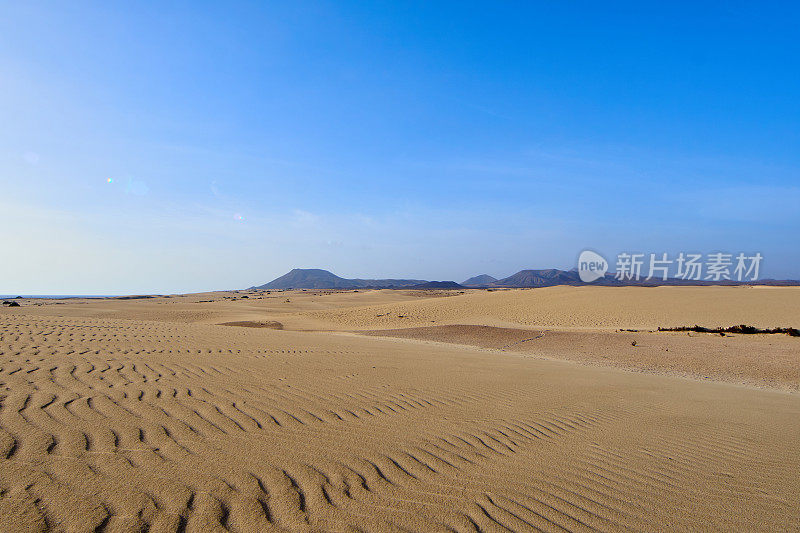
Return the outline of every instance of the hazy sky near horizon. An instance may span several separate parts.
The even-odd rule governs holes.
[[[460,280],[484,272],[501,278],[524,268],[572,268],[581,249],[593,248],[612,260],[617,252],[762,252],[764,277],[800,279],[800,45],[797,36],[800,8],[796,3],[676,2],[663,4],[575,2],[294,2],[196,3],[36,2],[4,2],[0,26],[0,241],[0,293],[99,294],[194,291],[244,287],[269,281],[294,267],[325,268],[345,277],[398,277]]]

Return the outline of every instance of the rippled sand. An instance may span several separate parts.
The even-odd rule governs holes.
[[[225,293],[133,300],[22,301],[22,307],[0,309],[0,529],[4,531],[375,531],[790,530],[800,528],[800,396],[790,391],[800,348],[800,340],[786,337],[722,338],[641,332],[617,332],[612,329],[691,323],[799,326],[796,289],[711,288],[691,293],[650,288],[645,296],[624,289],[517,291],[432,297],[397,291],[347,293],[303,292],[240,295]],[[704,353],[717,364],[704,376],[700,367]],[[217,325],[226,322],[270,324],[264,328]],[[738,380],[760,384],[761,389],[730,382]],[[453,329],[430,328],[448,323],[461,325]]]

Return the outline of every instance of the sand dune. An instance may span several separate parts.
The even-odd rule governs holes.
[[[429,299],[370,306],[307,312],[309,317],[350,329],[390,328],[447,324],[517,325],[554,328],[604,329],[669,327],[698,324],[708,326],[747,324],[763,327],[800,326],[800,287],[581,287],[559,286],[532,290],[475,291],[445,299]]]
[[[427,327],[361,331],[366,335],[460,344],[505,351],[511,351],[540,357],[567,360],[596,365],[612,366],[632,370],[677,375],[707,380],[711,379],[761,387],[800,391],[800,339],[782,335],[725,335],[648,331],[587,331],[511,328],[474,325],[452,325]]]
[[[366,306],[355,305],[359,295],[292,295],[274,300],[231,300],[209,295],[167,299],[83,302],[4,309],[0,315],[0,523],[6,531],[452,531],[792,530],[800,528],[800,424],[800,395],[545,359],[515,346],[471,346],[294,330],[290,326],[323,323],[305,313],[325,313],[345,323],[375,309],[381,295],[372,293]],[[463,316],[467,298],[488,298],[480,313],[504,320],[520,312],[513,293],[500,293],[504,306],[490,309],[495,293],[429,299],[395,293],[380,309],[404,308],[441,317],[451,305],[453,322]],[[747,323],[798,325],[792,312],[796,293],[744,289],[734,297],[755,300]],[[288,326],[284,330],[218,325],[207,321],[276,321]],[[586,310],[576,312],[570,328],[588,321]],[[699,308],[729,296],[710,293]],[[490,343],[503,341],[471,331],[467,334]],[[728,323],[739,311],[727,310],[717,316]],[[641,322],[657,320],[651,303]],[[620,304],[610,295],[605,310]],[[549,306],[562,306],[553,295]],[[609,323],[606,313],[595,322]]]

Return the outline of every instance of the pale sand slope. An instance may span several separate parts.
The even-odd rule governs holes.
[[[337,334],[220,326],[205,321],[272,320],[303,325],[309,307],[353,306],[359,295],[297,295],[289,299],[199,302],[207,295],[155,300],[77,302],[0,310],[0,530],[150,531],[324,531],[733,530],[795,530],[800,528],[800,395],[588,366],[481,348]],[[791,314],[794,293],[776,323],[771,315],[783,297],[765,296],[743,322],[760,325],[797,325]],[[514,291],[425,300],[398,293],[386,297],[408,300],[390,305],[458,307],[465,296],[531,295],[538,291]],[[382,292],[360,294],[378,301]]]
[[[626,329],[643,325],[654,331],[657,325],[699,324],[710,326],[744,323],[765,326],[797,326],[800,289],[792,287],[678,287],[646,288],[556,287],[538,290],[484,291],[391,291],[234,291],[129,300],[110,299],[22,300],[21,308],[6,308],[5,313],[46,316],[152,320],[170,322],[216,324],[245,323],[294,330],[348,330],[371,334],[506,349],[543,357],[565,359],[586,363],[617,366],[632,370],[658,372],[781,389],[800,390],[800,339],[779,335],[759,336],[620,332],[607,324]],[[654,309],[665,315],[658,320],[648,317]],[[586,328],[602,322],[606,328]],[[494,330],[481,326],[495,324]]]
[[[725,326],[745,324],[761,327],[800,327],[800,287],[580,287],[560,286],[532,290],[476,291],[448,298],[424,299],[353,308],[306,312],[304,316],[329,323],[333,327],[352,329],[391,328],[447,324],[518,325],[554,328],[604,329],[673,327],[686,325]]]
[[[367,335],[468,345],[504,351],[511,351],[541,357],[569,360],[587,364],[614,366],[631,370],[670,374],[699,379],[712,379],[753,386],[800,391],[800,338],[783,335],[766,335],[714,334],[689,332],[625,331],[588,331],[508,328],[474,325],[446,325],[440,326],[362,331],[358,332]]]
[[[227,321],[248,320],[260,320],[274,316],[285,317],[304,328],[309,326],[310,320],[302,316],[304,312],[390,304],[430,298],[435,291],[370,290],[350,291],[310,291],[269,291],[265,292],[231,291],[177,295],[136,299],[98,298],[74,298],[57,300],[45,299],[20,299],[23,308],[6,308],[5,312],[32,315],[88,317],[118,319],[149,320],[216,324]]]

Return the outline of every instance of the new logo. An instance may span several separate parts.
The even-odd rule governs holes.
[[[581,281],[588,283],[592,282],[604,276],[608,270],[608,263],[602,256],[590,250],[583,250],[579,256],[578,261],[578,273]]]

